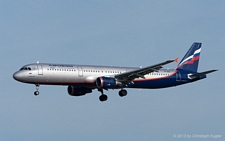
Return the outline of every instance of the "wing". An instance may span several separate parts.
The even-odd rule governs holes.
[[[162,66],[168,64],[172,62],[177,61],[177,57],[175,60],[168,60],[164,62],[154,65],[143,68],[138,69],[136,70],[130,71],[123,73],[115,75],[115,78],[124,85],[129,83],[133,81],[136,78],[146,78],[143,76],[152,72],[157,72],[160,68],[161,70]]]

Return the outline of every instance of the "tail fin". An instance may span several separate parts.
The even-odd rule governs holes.
[[[177,69],[181,69],[190,71],[195,72],[197,72],[199,59],[200,59],[201,45],[201,43],[193,43],[192,45],[186,54],[180,62],[178,66],[177,65]]]

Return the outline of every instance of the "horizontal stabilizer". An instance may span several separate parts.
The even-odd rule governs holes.
[[[200,72],[202,73],[192,74],[188,76],[193,79],[194,78],[207,74],[217,71],[219,70],[208,70],[210,71]]]

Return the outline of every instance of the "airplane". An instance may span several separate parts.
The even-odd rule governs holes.
[[[176,68],[172,69],[162,69],[164,65],[174,62],[178,62],[178,58],[153,65],[146,67],[141,68],[133,67],[122,67],[100,66],[87,65],[63,64],[42,63],[36,62],[38,63],[29,64],[24,66],[18,71],[13,74],[13,78],[17,81],[30,84],[34,84],[37,88],[33,95],[39,95],[39,85],[59,85],[68,86],[67,91],[69,95],[74,96],[82,96],[92,92],[92,90],[97,89],[102,94],[98,97],[101,102],[106,101],[108,98],[106,94],[104,94],[103,90],[116,89],[120,89],[119,94],[122,97],[127,95],[126,88],[151,89],[155,89],[166,88],[176,86],[193,82],[206,78],[206,74],[209,74],[218,70],[212,70],[201,72],[197,72],[201,49],[201,43],[195,42],[190,48]]]

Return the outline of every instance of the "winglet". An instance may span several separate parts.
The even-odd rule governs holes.
[[[176,58],[175,57],[174,62],[178,63],[178,58]]]

